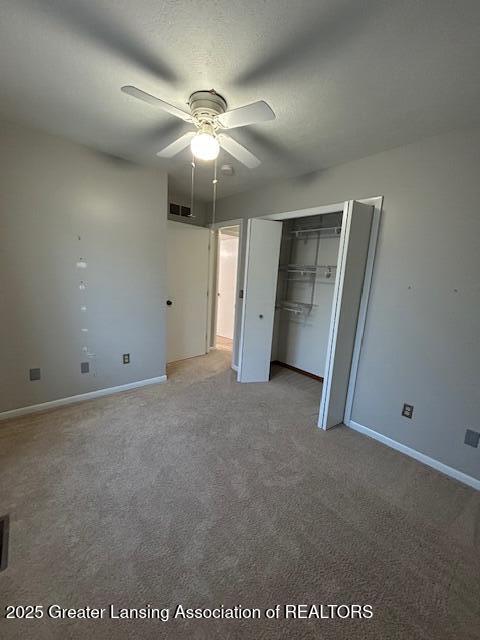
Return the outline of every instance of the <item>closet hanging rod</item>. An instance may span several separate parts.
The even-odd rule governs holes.
[[[314,273],[320,269],[325,269],[332,270],[338,267],[335,265],[327,265],[329,264],[321,265],[310,265],[290,264],[285,265],[280,265],[279,269],[289,272],[310,272]]]
[[[298,236],[300,234],[317,233],[320,235],[335,237],[341,234],[341,227],[337,226],[334,227],[305,228],[294,229],[289,232],[289,236],[290,235]]]
[[[291,282],[295,282],[307,284],[310,284],[310,281],[305,279],[299,278],[286,278],[287,281]],[[329,278],[331,279],[317,281],[317,284],[333,284],[335,283],[335,279]]]
[[[277,308],[287,311],[295,313],[309,313],[315,305],[308,303],[299,302],[293,301],[282,301],[277,304]]]

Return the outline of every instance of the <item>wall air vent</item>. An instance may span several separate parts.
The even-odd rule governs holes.
[[[184,217],[192,217],[191,212],[191,207],[171,202],[169,204],[169,214],[172,215]]]

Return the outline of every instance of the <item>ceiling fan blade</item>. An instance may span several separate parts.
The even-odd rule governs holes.
[[[261,163],[259,159],[255,156],[247,149],[245,147],[229,136],[224,134],[218,135],[220,146],[236,159],[251,169],[258,167]]]
[[[293,28],[287,36],[281,39],[279,48],[274,51],[269,51],[265,57],[255,56],[253,66],[245,69],[233,80],[236,85],[242,87],[258,87],[274,78],[295,71],[302,74],[302,68],[309,61],[315,60],[317,73],[323,71],[328,61],[334,58],[338,51],[344,50],[370,26],[375,16],[381,12],[387,3],[377,0],[372,0],[368,3],[369,11],[365,11],[363,2],[312,3],[312,7],[316,7],[310,17],[303,20],[303,27]]]
[[[141,33],[128,27],[123,21],[119,12],[107,7],[108,3],[94,2],[81,2],[74,0],[38,0],[29,3],[29,11],[37,10],[42,18],[48,16],[48,21],[55,21],[75,35],[93,44],[100,50],[108,50],[117,60],[119,56],[130,65],[134,64],[142,71],[167,83],[176,83],[179,79],[177,72],[165,61],[165,57],[159,49],[157,43],[148,44],[148,38],[143,38]]]
[[[192,116],[188,113],[158,98],[135,87],[128,85],[121,88],[122,92],[126,93],[126,94],[141,100],[151,105],[159,107],[168,113],[181,119],[187,122],[193,122]]]
[[[264,101],[258,101],[226,112],[218,116],[217,120],[223,128],[230,129],[275,119],[275,114],[269,105]]]
[[[159,157],[164,158],[170,158],[174,156],[182,151],[189,146],[190,143],[195,134],[195,131],[189,131],[173,142],[155,154]]]

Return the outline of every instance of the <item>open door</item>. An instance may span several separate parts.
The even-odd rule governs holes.
[[[369,249],[373,212],[373,206],[367,205],[354,201],[348,201],[345,206],[343,217],[337,271],[327,349],[325,373],[319,419],[319,427],[327,429],[343,422],[355,339],[358,316]]]
[[[209,229],[179,222],[167,221],[167,284],[168,296],[166,301],[167,307],[167,362],[173,362],[207,353],[207,299],[209,260]]]
[[[246,254],[245,281],[245,293],[242,318],[238,375],[238,382],[265,382],[269,380],[276,291],[279,262],[279,257],[282,229],[282,222],[250,218],[248,222]]]

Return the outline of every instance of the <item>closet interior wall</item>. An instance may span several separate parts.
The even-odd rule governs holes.
[[[315,376],[324,377],[327,344],[331,315],[342,219],[342,212],[294,219],[283,222],[282,239],[280,254],[272,351],[272,360],[294,367]]]

